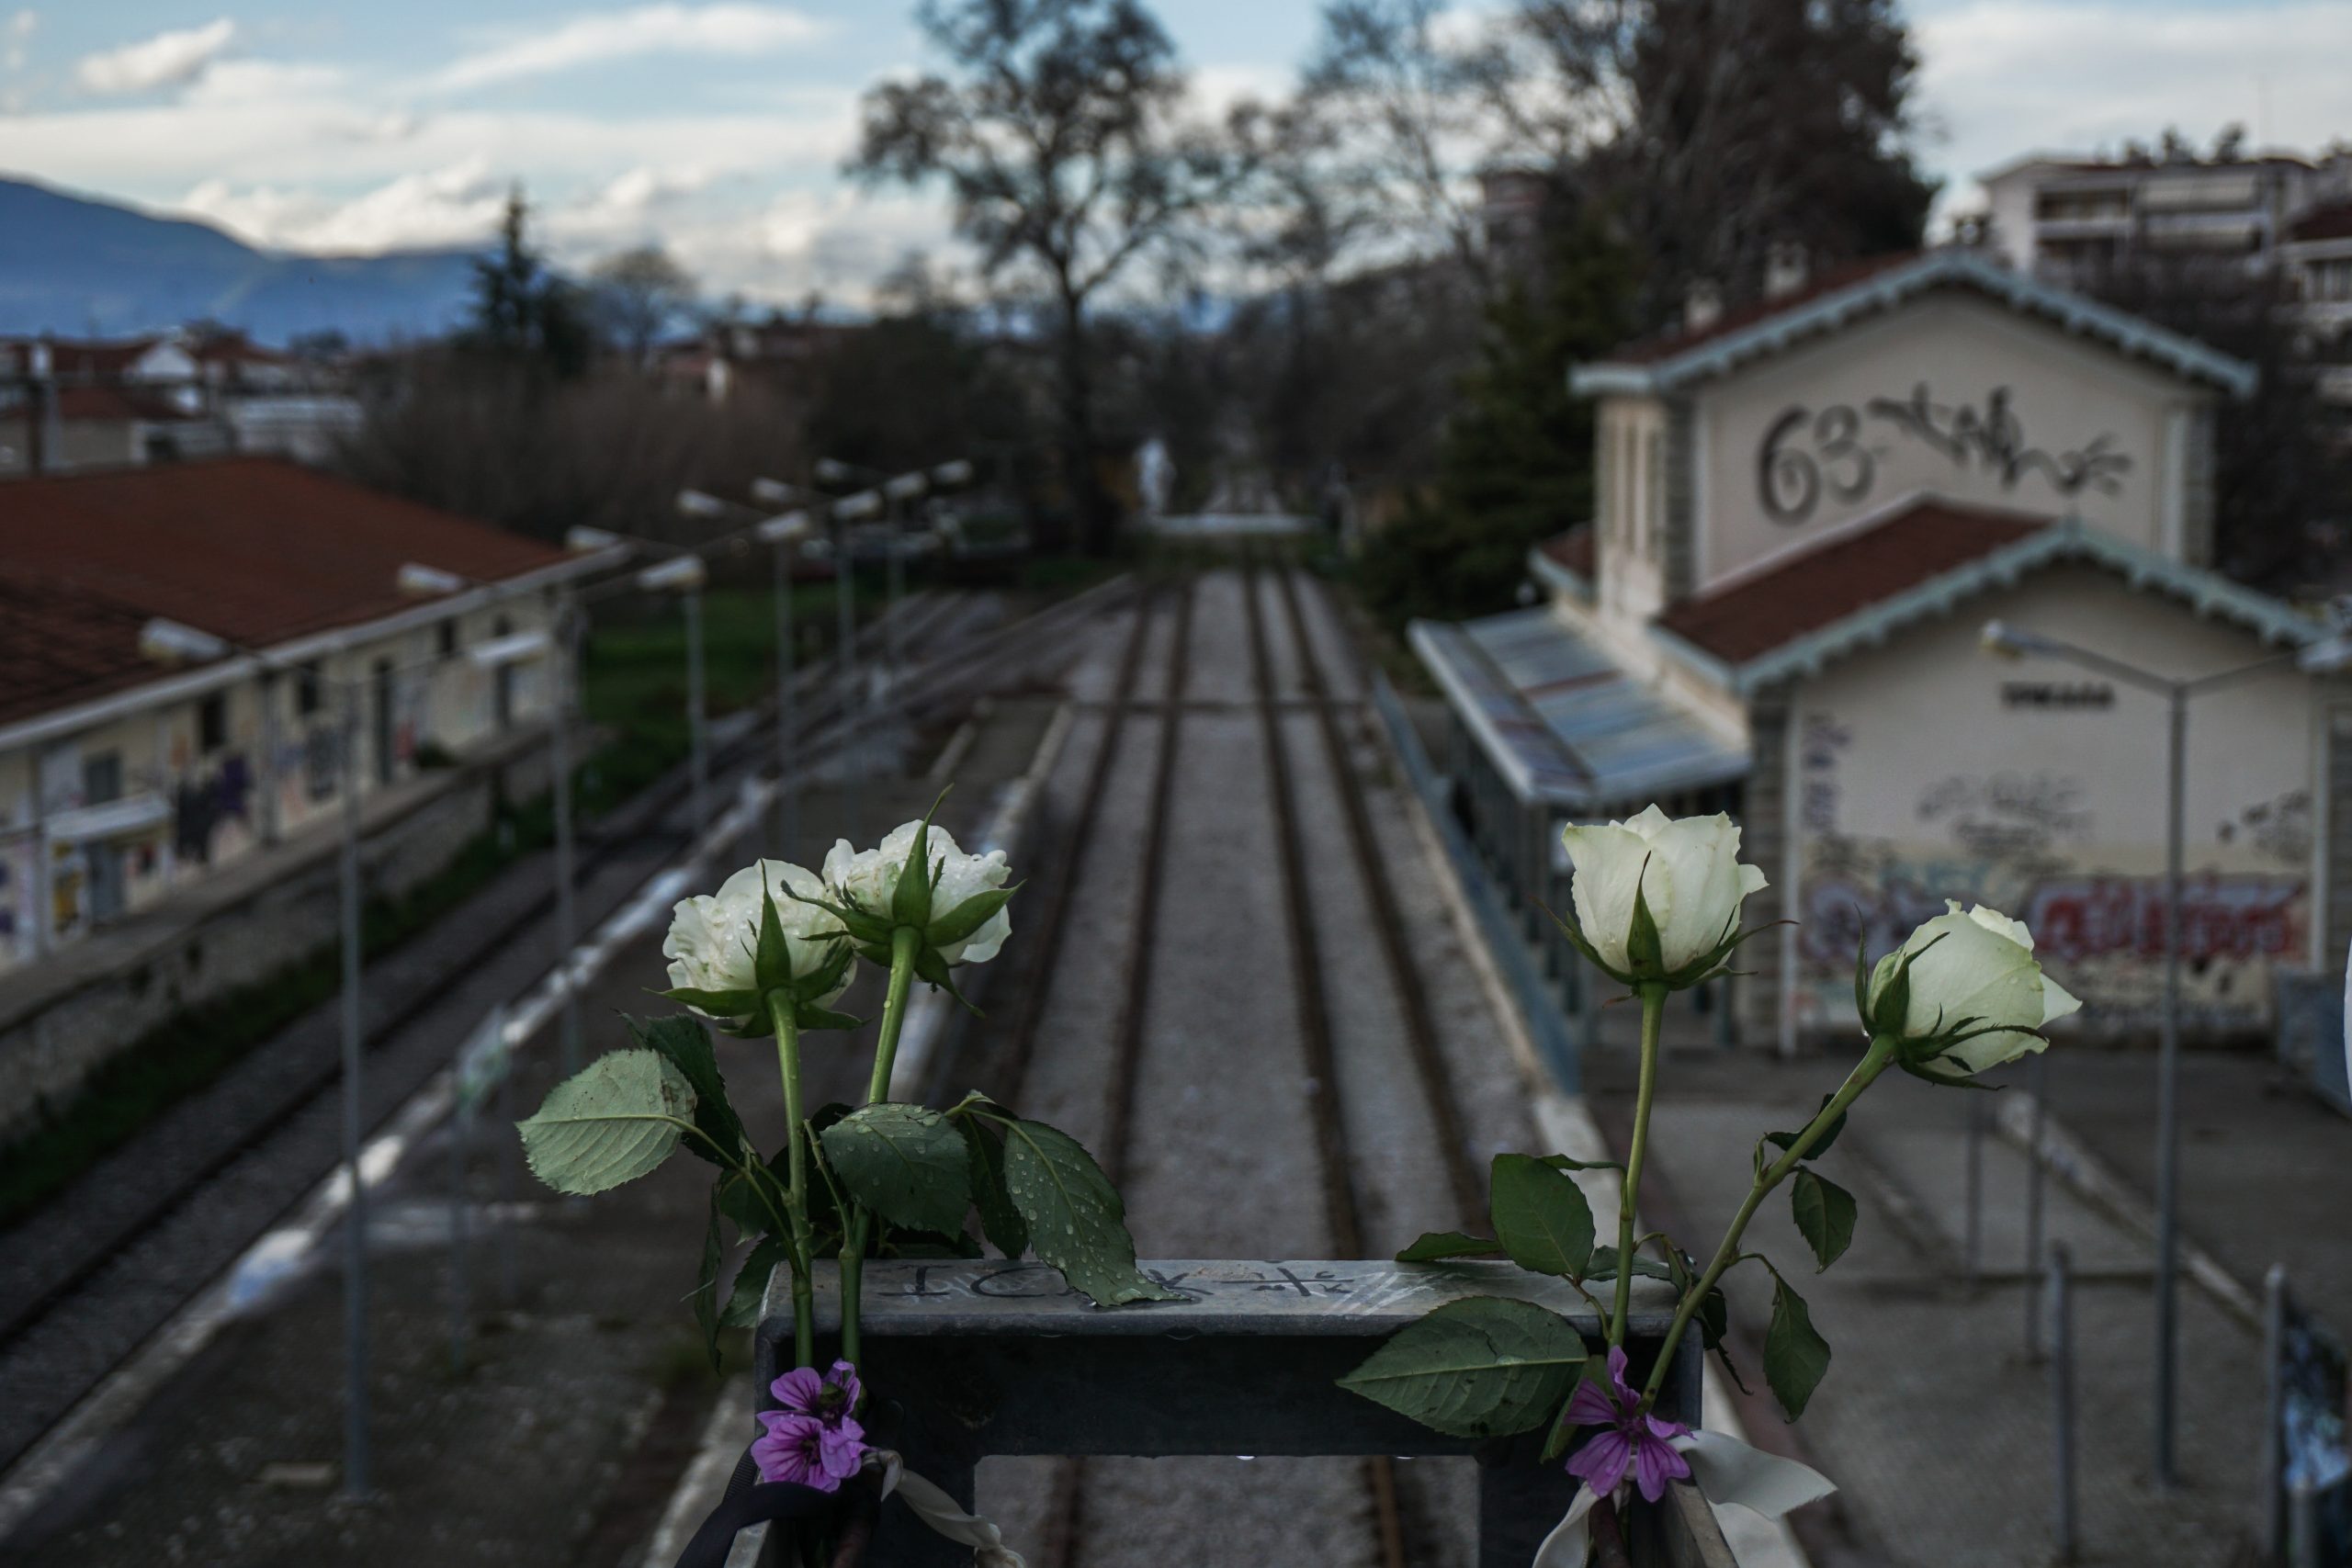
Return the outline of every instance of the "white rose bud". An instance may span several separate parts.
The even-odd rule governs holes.
[[[946,965],[983,963],[996,956],[1010,933],[1009,911],[1000,901],[975,928],[964,932],[953,917],[970,898],[1002,888],[1011,874],[1006,855],[1001,849],[982,855],[965,853],[946,829],[933,823],[928,828],[928,861],[935,877],[920,919],[929,930],[954,933],[945,940],[933,940],[928,946]],[[838,840],[824,862],[824,879],[847,908],[885,925],[897,923],[894,901],[902,873],[924,823],[911,820],[890,831],[877,848],[857,852],[844,840]]]
[[[1654,804],[1632,818],[1605,825],[1571,825],[1562,834],[1575,872],[1572,887],[1576,928],[1568,932],[1610,974],[1626,984],[1660,983],[1677,987],[1693,984],[1718,965],[1739,939],[1738,923],[1744,898],[1768,886],[1760,869],[1738,863],[1740,829],[1726,815],[1670,819]],[[1636,892],[1655,937],[1638,928]]]
[[[1963,914],[1959,901],[1948,900],[1948,913],[1925,922],[1872,970],[1864,1001],[1864,1021],[1877,1032],[1900,1039],[1905,1066],[1924,1076],[1951,1081],[2047,1048],[2048,1041],[2038,1032],[2051,1021],[2077,1010],[2081,1003],[2047,976],[2033,955],[2033,937],[2024,923],[1980,905]]]
[[[715,894],[679,901],[662,947],[674,996],[699,1014],[732,1030],[766,1032],[764,990],[756,960],[764,911],[773,900],[790,976],[770,975],[771,984],[814,987],[797,999],[815,1009],[829,1008],[847,987],[850,978],[841,922],[824,908],[799,900],[822,896],[823,884],[806,867],[765,859],[731,874]]]

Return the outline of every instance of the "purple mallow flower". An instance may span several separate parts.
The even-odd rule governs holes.
[[[786,1412],[810,1416],[828,1421],[853,1416],[862,1401],[862,1388],[854,1365],[845,1359],[836,1359],[830,1371],[820,1376],[813,1368],[799,1368],[786,1372],[773,1382],[770,1392]]]
[[[1686,1426],[1640,1412],[1641,1395],[1627,1385],[1625,1351],[1612,1347],[1607,1360],[1612,1393],[1589,1382],[1580,1383],[1569,1401],[1566,1418],[1573,1425],[1599,1428],[1566,1462],[1568,1472],[1582,1478],[1597,1495],[1613,1492],[1632,1470],[1645,1500],[1655,1503],[1663,1495],[1668,1482],[1691,1474],[1688,1461],[1670,1441],[1688,1433]]]
[[[767,1431],[752,1445],[751,1454],[764,1483],[792,1483],[831,1493],[861,1468],[865,1449],[862,1427],[845,1416],[835,1424],[785,1411],[767,1411],[757,1416]]]
[[[865,1451],[863,1427],[854,1416],[863,1393],[853,1364],[839,1359],[822,1377],[812,1369],[795,1369],[774,1381],[770,1390],[783,1408],[757,1415],[766,1432],[752,1445],[751,1454],[763,1480],[768,1483],[792,1483],[831,1493],[861,1468]]]

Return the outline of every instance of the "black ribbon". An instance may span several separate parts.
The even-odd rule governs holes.
[[[850,1512],[874,1501],[863,1488],[846,1488],[839,1492],[826,1492],[797,1483],[758,1482],[756,1466],[747,1450],[731,1474],[721,1501],[699,1527],[678,1560],[676,1568],[723,1568],[738,1532],[758,1523],[815,1524],[821,1529],[844,1521]]]

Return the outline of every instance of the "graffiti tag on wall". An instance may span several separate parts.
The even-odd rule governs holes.
[[[2081,448],[2055,453],[2029,445],[2007,386],[1993,388],[1981,412],[1971,405],[1938,403],[1923,381],[1905,399],[1875,396],[1860,407],[1838,403],[1817,410],[1792,404],[1770,426],[1757,450],[1757,479],[1759,500],[1768,516],[1780,523],[1798,525],[1811,518],[1825,492],[1842,504],[1859,502],[1871,491],[1891,442],[1868,440],[1866,420],[1904,439],[1925,446],[1962,468],[1981,468],[1998,478],[2004,491],[2014,490],[2027,476],[2038,474],[2060,495],[2072,496],[2086,489],[2115,495],[2132,459],[2113,448],[2113,436],[2102,433]]]
[[[2045,882],[2031,891],[2023,917],[2035,933],[2037,950],[2047,957],[2068,963],[2115,956],[2160,961],[2165,953],[2165,886],[2162,878],[2090,876]],[[2204,875],[2187,881],[2182,912],[2184,957],[2196,964],[2277,957],[2299,953],[2306,941],[2303,882],[2299,878],[2256,875]]]

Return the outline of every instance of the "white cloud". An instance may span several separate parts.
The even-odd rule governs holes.
[[[347,200],[338,201],[310,192],[266,186],[240,187],[211,179],[192,187],[176,207],[232,229],[264,245],[325,254],[365,254],[392,250],[466,245],[480,243],[494,231],[503,212],[512,181],[497,173],[488,159],[478,155],[444,166],[398,176]]]
[[[93,94],[109,96],[139,93],[190,81],[201,75],[234,36],[235,24],[225,17],[200,28],[162,32],[145,39],[113,50],[86,56],[78,62],[75,75],[83,87]]]
[[[2352,6],[2319,0],[2246,9],[2216,6],[2199,10],[2165,11],[2114,3],[2056,3],[2047,0],[1968,0],[1930,9],[1916,24],[1922,60],[1919,99],[1944,133],[1931,158],[1956,176],[1944,206],[1973,197],[1973,175],[2026,152],[2115,150],[2126,137],[2152,141],[2171,124],[2201,144],[2230,121],[2244,123],[2253,142],[2310,152],[2348,132],[2344,62],[2352,57]]]
[[[29,7],[17,11],[0,31],[0,69],[15,72],[23,70],[28,62],[29,43],[39,26],[40,15]]]
[[[823,25],[797,11],[772,5],[720,4],[699,6],[660,4],[628,10],[579,16],[547,31],[517,36],[458,59],[432,77],[431,85],[444,90],[461,90],[613,61],[664,52],[737,56],[766,52],[811,40],[824,32]]]

